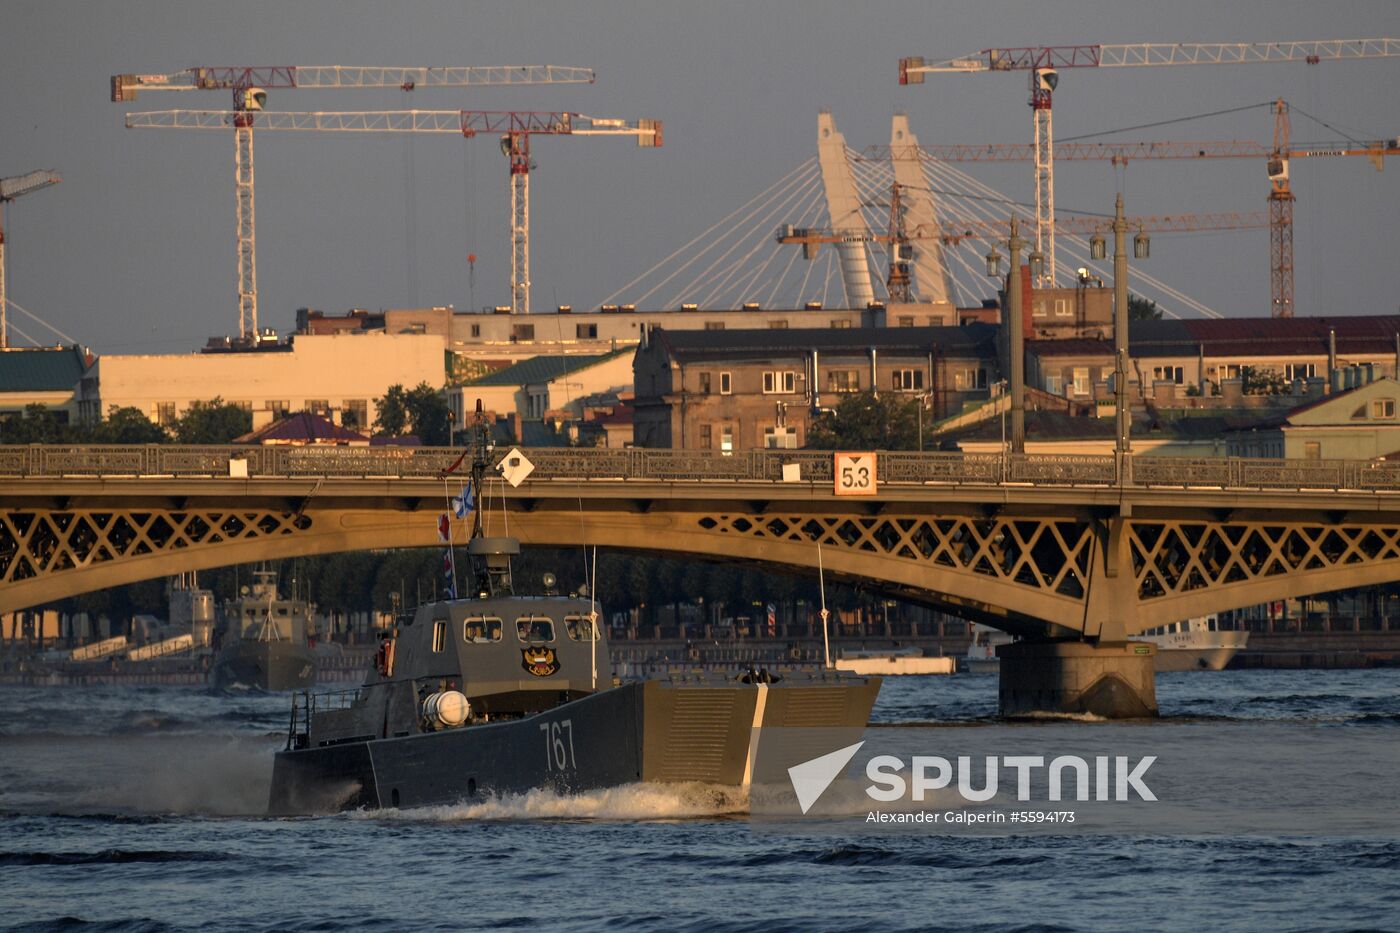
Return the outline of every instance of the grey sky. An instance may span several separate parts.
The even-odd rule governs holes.
[[[829,106],[852,146],[887,142],[891,111],[904,109],[924,142],[1019,142],[1031,136],[1024,74],[934,77],[923,87],[898,87],[897,60],[906,54],[947,57],[991,46],[1154,41],[1245,41],[1400,36],[1400,2],[1097,2],[828,2],[709,0],[703,3],[365,2],[98,2],[4,0],[0,14],[0,177],[48,167],[63,173],[64,184],[11,204],[8,214],[10,297],[101,352],[176,352],[236,329],[232,138],[229,133],[125,130],[125,110],[228,106],[224,92],[145,94],[130,108],[108,102],[108,77],[117,72],[172,72],[194,65],[344,64],[373,65],[567,64],[596,68],[597,85],[446,91],[274,91],[267,109],[571,109],[595,115],[665,120],[665,148],[642,151],[626,140],[541,139],[532,184],[532,255],[535,307],[593,304],[813,154],[817,110]],[[470,305],[465,255],[478,254],[475,306],[508,302],[508,192],[505,162],[492,140],[266,134],[257,137],[260,322],[286,331],[300,305],[333,311],[428,304]],[[1064,72],[1056,98],[1056,138],[1261,102],[1280,96],[1355,137],[1400,136],[1399,58],[1358,62]],[[1397,247],[1391,228],[1400,196],[1400,163],[1379,174],[1362,158],[1295,161],[1297,302],[1300,313],[1395,312]],[[1154,238],[1151,272],[1230,316],[1265,314],[1269,298],[1267,233]],[[1223,160],[1185,165],[1135,163],[1125,173],[1129,213],[1264,209],[1268,185],[1260,163]],[[1061,209],[1111,210],[1116,178],[1105,164],[1060,164],[1056,200]],[[1120,139],[1269,139],[1271,118],[1257,109],[1239,116],[1127,134]],[[1033,196],[1028,166],[972,167],[979,178],[1021,199]],[[1307,141],[1339,137],[1295,115],[1295,137]],[[43,331],[18,315],[16,322],[35,337]]]

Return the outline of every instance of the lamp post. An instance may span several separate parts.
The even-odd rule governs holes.
[[[1114,330],[1115,360],[1114,392],[1115,400],[1115,461],[1117,474],[1120,484],[1124,479],[1125,458],[1131,453],[1130,428],[1131,424],[1128,400],[1127,369],[1129,338],[1128,260],[1125,241],[1128,226],[1124,216],[1123,196],[1119,194],[1116,199],[1114,220],[1111,228],[1114,235],[1114,253],[1113,262],[1115,298]],[[1140,260],[1150,256],[1150,242],[1148,237],[1140,231],[1134,237],[1134,256]],[[1105,244],[1103,236],[1095,235],[1090,242],[1091,258],[1104,259]]]
[[[1010,222],[1010,236],[1004,243],[1008,251],[1010,268],[1006,274],[1004,294],[1006,298],[1002,316],[1008,348],[1007,359],[1010,380],[1012,421],[1011,434],[1011,452],[1017,454],[1024,453],[1024,329],[1020,264],[1020,251],[1027,243],[1020,237],[1017,218],[1013,215]],[[1001,278],[1000,267],[1001,257],[994,247],[986,257],[988,277]],[[1033,277],[1043,269],[1043,257],[1037,252],[1032,252],[1029,257]]]

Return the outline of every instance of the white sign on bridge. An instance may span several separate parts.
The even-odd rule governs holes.
[[[838,496],[874,496],[877,491],[876,466],[876,454],[872,452],[837,452],[834,456],[834,494]]]

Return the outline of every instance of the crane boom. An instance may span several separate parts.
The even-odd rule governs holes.
[[[1248,158],[1269,158],[1275,153],[1271,146],[1256,141],[1242,140],[1208,141],[1075,142],[1054,144],[1054,158],[1058,161],[1076,161],[1099,160],[1120,164],[1143,159]],[[861,158],[872,160],[919,160],[931,162],[983,162],[1034,161],[1035,153],[1032,144],[946,144],[942,145],[902,146],[875,145],[864,148]],[[1294,145],[1288,152],[1289,157],[1367,156],[1375,160],[1388,155],[1400,155],[1400,138],[1381,140],[1321,142]]]
[[[922,84],[922,75],[934,73],[973,73],[991,71],[1036,70],[1087,67],[1124,67],[1265,63],[1301,61],[1312,65],[1323,60],[1362,59],[1400,55],[1400,38],[1363,38],[1357,39],[1301,40],[1243,43],[1163,43],[1095,44],[986,49],[965,56],[933,62],[915,56],[900,59],[900,84]]]
[[[923,225],[895,234],[870,232],[863,229],[800,228],[787,225],[778,228],[776,238],[778,243],[814,246],[847,242],[890,242],[896,239],[937,239],[950,244],[966,239],[998,240],[1006,238],[1006,222],[999,220],[964,220],[941,220],[934,229]],[[1129,228],[1141,232],[1169,233],[1258,229],[1270,227],[1270,214],[1265,211],[1251,212],[1228,212],[1141,216],[1125,218]],[[1056,219],[1056,230],[1065,235],[1081,236],[1104,232],[1110,228],[1113,219],[1093,215]]]
[[[454,134],[469,137],[482,133],[550,135],[635,136],[642,147],[661,146],[662,121],[648,120],[628,121],[569,112],[535,112],[432,110],[275,112],[271,111],[168,110],[130,113],[126,115],[126,128],[183,129],[208,129],[225,130],[240,124],[263,131]]]
[[[1365,59],[1400,56],[1400,38],[1379,38],[1300,40],[1240,43],[1165,43],[1093,44],[986,49],[963,57],[928,63],[921,57],[907,57],[899,60],[899,84],[923,84],[926,74],[1004,71],[1030,71],[1030,105],[1033,110],[1037,248],[1044,257],[1045,278],[1053,286],[1055,273],[1053,95],[1058,83],[1058,69],[1300,62],[1315,64],[1325,60]],[[1275,312],[1291,314],[1291,295],[1283,307],[1275,294]],[[1287,219],[1287,212],[1279,212],[1280,224]]]
[[[170,91],[263,88],[397,88],[412,90],[418,87],[443,87],[575,83],[594,83],[597,77],[591,68],[549,65],[417,67],[347,66],[289,66],[195,67],[171,74],[125,74],[112,76],[112,102],[131,102],[144,90],[166,90]]]

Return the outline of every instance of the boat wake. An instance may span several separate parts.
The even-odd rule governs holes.
[[[355,818],[420,822],[515,821],[578,821],[650,822],[744,817],[749,809],[748,795],[744,788],[695,783],[663,784],[639,783],[573,794],[560,794],[552,790],[538,789],[523,793],[494,796],[480,802],[397,810],[356,811]]]

